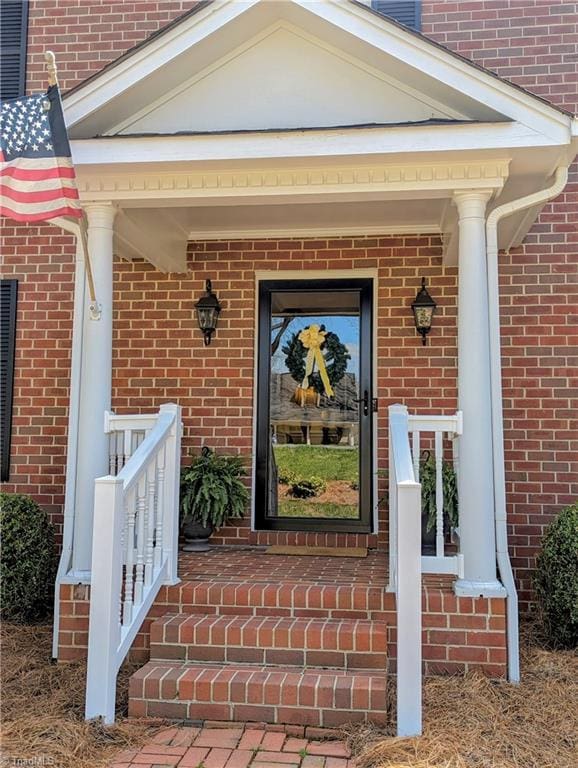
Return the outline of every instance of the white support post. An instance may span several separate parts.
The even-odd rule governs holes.
[[[397,735],[403,737],[422,735],[422,667],[421,570],[421,489],[419,483],[408,483],[398,484],[398,578],[396,602],[397,620]]]
[[[458,477],[458,487],[460,518],[460,548],[464,558],[465,577],[456,581],[455,590],[458,595],[481,596],[502,596],[506,593],[496,576],[491,408],[488,303],[485,228],[485,213],[490,194],[482,190],[455,193],[459,219],[458,326],[458,405],[463,414],[463,434],[460,439],[460,469]]]
[[[117,651],[120,641],[120,603],[122,570],[121,537],[123,521],[122,498],[122,480],[106,475],[95,482],[94,505],[100,536],[93,542],[92,553],[93,570],[92,568],[87,675],[87,686],[85,716],[89,719],[102,715],[106,724],[113,723],[115,718],[116,678],[118,666]]]
[[[168,411],[175,413],[175,420],[166,444],[164,474],[164,499],[159,501],[163,509],[163,547],[167,557],[167,578],[165,583],[173,585],[179,582],[178,571],[179,504],[180,480],[182,422],[181,421],[181,407],[175,404],[162,404],[160,408],[161,413]]]
[[[103,413],[111,408],[112,355],[113,225],[116,209],[110,202],[86,205],[88,220],[88,243],[97,298],[101,306],[100,320],[92,320],[86,312],[84,318],[78,427],[78,442],[73,559],[72,566],[76,574],[89,574],[91,567],[94,490],[94,482],[97,477],[105,476],[109,470],[109,437],[103,430]]]

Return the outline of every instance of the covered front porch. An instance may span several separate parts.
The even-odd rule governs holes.
[[[573,151],[569,116],[354,2],[205,3],[65,96],[64,104],[83,206],[99,307],[91,315],[85,306],[85,266],[78,252],[64,539],[58,582],[67,594],[91,583],[87,714],[113,719],[117,668],[153,616],[157,654],[133,680],[133,712],[193,718],[213,706],[213,716],[290,722],[301,716],[329,726],[334,709],[353,720],[386,711],[384,665],[373,657],[371,672],[352,672],[343,664],[285,669],[194,663],[212,647],[200,616],[216,616],[221,639],[232,627],[248,640],[220,642],[257,655],[251,621],[294,621],[304,655],[307,621],[338,621],[316,650],[338,655],[341,632],[363,642],[398,632],[398,733],[420,732],[422,571],[442,581],[425,587],[424,630],[431,633],[431,663],[482,663],[502,675],[506,649],[490,645],[505,642],[507,609],[509,678],[518,679],[516,593],[507,548],[497,249],[520,245],[542,204],[563,189]],[[297,514],[291,526],[279,518],[272,452],[299,437],[346,450],[359,446],[360,458],[355,514],[331,526]],[[213,538],[213,552],[179,561],[179,470],[188,453],[204,446],[247,457],[251,503],[243,523],[224,526]],[[334,418],[330,425],[303,412],[312,367],[302,373],[297,409],[271,399],[273,371],[280,395],[288,390],[275,369],[271,331],[288,317],[308,317],[307,332],[322,309],[333,320],[359,322],[358,338],[348,338],[347,355],[359,363],[338,381],[344,408],[325,381],[310,403]],[[421,553],[421,450],[428,449],[435,466],[435,552]],[[317,547],[321,536],[326,546],[362,546],[371,551],[357,562],[309,555],[289,559],[246,547],[293,543]],[[222,304],[218,328],[207,346],[193,312],[208,279]],[[438,308],[426,347],[414,329],[411,304],[424,278]],[[444,459],[456,473],[460,525],[444,530]],[[283,702],[280,684],[269,695],[264,682],[274,672],[295,682],[296,700]],[[263,647],[273,652],[289,650],[273,633]],[[174,607],[186,632],[172,642]],[[249,711],[255,689],[266,711]],[[315,333],[336,330],[323,322]]]

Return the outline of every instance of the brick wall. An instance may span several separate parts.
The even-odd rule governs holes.
[[[46,85],[44,50],[52,50],[56,56],[61,90],[67,91],[194,6],[197,0],[30,0],[27,84],[28,92],[42,90]]]
[[[520,250],[501,257],[502,305],[508,507],[512,552],[524,607],[530,596],[530,573],[544,528],[556,512],[577,495],[576,386],[574,375],[577,360],[576,317],[573,313],[578,245],[578,175],[574,166],[566,193],[546,207]],[[67,384],[70,335],[73,241],[51,229],[8,226],[0,246],[4,257],[3,275],[20,277],[19,342],[17,356],[12,480],[46,504],[58,522],[61,517],[66,430]],[[570,111],[578,111],[578,3],[542,0],[462,0],[451,2],[422,1],[423,33]],[[67,90],[195,4],[191,0],[31,0],[28,91],[37,91],[45,86],[43,51],[49,47],[57,53],[62,90]],[[247,445],[241,423],[234,430],[241,449]],[[228,419],[246,420],[246,395],[243,407]],[[211,439],[222,426],[216,423],[204,428]],[[193,293],[198,296],[203,285],[196,278]],[[190,385],[197,399],[201,388]],[[63,357],[47,356],[49,348]],[[188,404],[191,415],[198,405]],[[36,300],[40,306],[28,314]],[[122,392],[115,390],[120,404]]]
[[[572,165],[568,187],[556,201],[546,206],[520,249],[500,255],[507,490],[510,548],[524,609],[531,598],[531,574],[544,530],[561,508],[578,497],[578,394],[576,373],[578,362],[578,320],[575,310],[578,268],[578,164]],[[524,88],[574,113],[578,113],[578,3],[549,0],[458,0],[445,2],[422,0],[423,33]]]
[[[2,278],[18,279],[18,300],[10,474],[10,482],[2,484],[2,491],[30,493],[50,514],[60,539],[64,493],[72,324],[75,248],[70,238],[54,227],[27,227],[13,224],[2,218],[1,226]]]
[[[379,291],[376,299],[378,316],[376,361],[380,407],[378,418],[378,459],[381,466],[387,466],[387,404],[404,401],[413,411],[450,413],[456,409],[456,316],[457,268],[442,267],[440,238],[423,236],[319,240],[280,240],[190,243],[188,276],[160,275],[151,265],[141,262],[115,264],[115,286],[113,406],[119,413],[177,400],[183,407],[185,449],[198,450],[203,444],[251,456],[254,378],[255,270],[348,270],[358,268],[378,269]],[[192,306],[203,291],[208,277],[223,306],[218,330],[210,346],[204,347]],[[424,275],[439,307],[428,347],[423,347],[414,327],[410,305]],[[221,536],[228,544],[247,540],[249,520],[240,526],[227,526]],[[385,543],[387,510],[383,505],[381,539]]]

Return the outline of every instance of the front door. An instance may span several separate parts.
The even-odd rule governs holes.
[[[347,280],[311,280],[261,281],[259,291],[259,332],[258,355],[256,480],[256,528],[262,529],[370,532],[372,528],[372,279],[351,279]]]

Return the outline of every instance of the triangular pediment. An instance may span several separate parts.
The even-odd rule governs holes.
[[[432,119],[467,119],[467,117],[353,58],[345,56],[338,50],[297,28],[280,23],[192,78],[113,129],[122,134],[284,129],[341,126],[375,123],[382,124],[423,122]]]
[[[300,129],[374,124],[394,125],[432,121],[479,122],[523,121],[533,131],[565,118],[564,114],[418,36],[348,0],[316,2],[297,0],[232,2],[226,0],[202,6],[73,91],[64,100],[72,138],[89,138],[100,135],[166,134]]]

